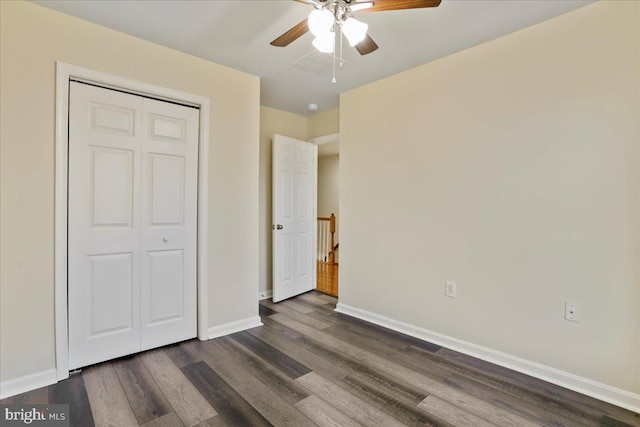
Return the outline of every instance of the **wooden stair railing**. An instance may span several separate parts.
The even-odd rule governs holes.
[[[324,263],[335,264],[335,254],[339,244],[335,244],[336,218],[333,212],[330,217],[318,217],[317,220],[318,245],[317,252],[317,260]]]

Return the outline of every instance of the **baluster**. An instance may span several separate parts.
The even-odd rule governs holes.
[[[332,213],[330,217],[330,238],[329,257],[329,261],[331,264],[335,264],[334,240],[334,235],[336,228],[336,219],[334,214]]]
[[[320,261],[320,239],[322,236],[322,221],[318,220],[316,226],[318,233],[318,240],[316,246],[316,261]]]
[[[327,222],[325,222],[325,227],[324,240],[325,244],[324,251],[324,261],[327,262],[328,260],[328,248],[327,250],[328,244],[328,231]]]
[[[322,253],[323,261],[326,262],[326,222],[323,222],[323,235],[322,233],[323,239],[323,249]]]

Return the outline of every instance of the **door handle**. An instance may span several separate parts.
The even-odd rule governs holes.
[[[279,224],[272,226],[273,229],[282,230],[284,228],[283,225]]]

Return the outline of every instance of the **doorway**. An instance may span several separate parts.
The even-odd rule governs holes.
[[[272,140],[272,194],[273,302],[277,302],[314,289],[338,297],[338,217],[338,154],[337,149],[338,133],[305,141],[275,134]],[[325,163],[328,167],[323,175],[323,184],[319,183],[319,170]],[[318,210],[321,203],[328,213],[323,216]],[[320,159],[317,154],[322,150],[327,159]]]
[[[333,134],[311,140],[318,146],[318,199],[317,203],[318,217],[317,234],[318,234],[316,290],[334,296],[338,297],[339,255],[340,240],[339,223],[339,134]]]

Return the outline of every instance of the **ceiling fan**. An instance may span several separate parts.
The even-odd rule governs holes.
[[[353,12],[364,11],[384,11],[436,7],[440,4],[441,0],[294,0],[299,2],[311,5],[315,8],[308,17],[271,42],[271,46],[285,47],[309,31],[315,36],[313,44],[319,51],[326,53],[334,53],[336,29],[344,34],[350,45],[355,47],[361,55],[366,55],[376,50],[378,46],[367,33],[368,25],[355,19],[351,16]]]

